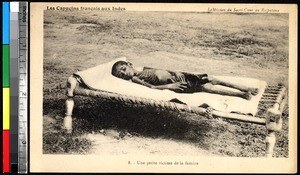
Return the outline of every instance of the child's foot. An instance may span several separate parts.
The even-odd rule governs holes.
[[[259,93],[259,89],[257,88],[250,88],[249,90],[251,94],[255,96],[256,95]]]
[[[243,98],[247,100],[251,100],[252,96],[253,95],[249,92],[245,92],[240,96]]]
[[[259,89],[257,88],[249,88],[241,91],[246,92],[250,92],[251,94],[255,96],[256,95],[259,93]]]

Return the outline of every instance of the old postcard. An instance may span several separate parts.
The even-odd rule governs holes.
[[[202,173],[239,172],[243,173],[266,172],[296,172],[297,139],[297,74],[297,5],[276,4],[183,4],[85,3],[30,3],[30,172],[109,172]]]

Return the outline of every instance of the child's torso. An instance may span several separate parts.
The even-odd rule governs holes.
[[[153,85],[160,85],[172,83],[177,82],[185,82],[185,80],[183,74],[179,72],[172,72],[164,70],[148,68],[144,68],[144,70],[138,74],[137,73],[137,77],[144,81]]]
[[[142,72],[138,73],[136,76],[140,79],[152,85],[163,85],[171,83],[176,83],[178,82],[186,84],[186,89],[184,89],[184,92],[189,93],[198,92],[202,90],[202,85],[208,83],[208,75],[206,74],[193,74],[185,72],[176,72],[164,70],[156,69],[145,67]]]

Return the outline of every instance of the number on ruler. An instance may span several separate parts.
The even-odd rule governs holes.
[[[26,97],[27,95],[27,93],[25,92],[21,92],[21,96],[20,94],[21,97]]]

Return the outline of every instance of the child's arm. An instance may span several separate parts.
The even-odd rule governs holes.
[[[167,89],[177,91],[182,91],[187,88],[186,84],[184,83],[173,83],[162,85],[152,85],[142,80],[137,77],[134,76],[132,79],[132,82],[136,83],[149,87],[149,88],[162,90]]]

